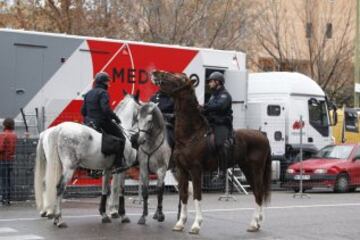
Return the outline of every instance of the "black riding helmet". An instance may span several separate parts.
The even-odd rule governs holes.
[[[225,82],[225,80],[224,75],[220,72],[214,71],[216,72],[211,73],[209,77],[208,76],[207,81],[214,80],[221,82],[224,86]]]
[[[95,83],[99,84],[100,83],[106,83],[106,82],[110,81],[110,77],[108,73],[104,72],[98,72],[95,76]]]

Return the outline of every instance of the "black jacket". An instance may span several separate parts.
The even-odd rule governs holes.
[[[158,106],[164,117],[164,118],[168,123],[173,124],[175,123],[174,108],[174,102],[172,98],[165,94],[159,91],[158,90],[150,99],[150,101],[155,103],[159,105]]]
[[[157,103],[160,110],[163,114],[173,114],[174,112],[174,102],[171,97],[159,91],[153,95],[150,99],[151,102]]]
[[[204,113],[206,116],[210,124],[215,125],[224,125],[232,129],[232,122],[233,118],[232,113],[233,113],[232,108],[232,97],[224,87],[222,87],[214,91],[209,100],[204,106]]]
[[[99,126],[113,119],[118,123],[120,123],[120,120],[112,110],[111,110],[109,102],[109,96],[107,90],[107,86],[103,84],[99,83],[94,86],[94,88],[87,92],[84,98],[84,102],[82,107],[81,112],[84,117],[85,124],[92,122]]]

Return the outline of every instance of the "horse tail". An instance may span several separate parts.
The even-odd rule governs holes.
[[[59,126],[52,128],[47,137],[47,149],[44,150],[48,152],[47,153],[48,159],[46,167],[45,182],[46,189],[45,196],[45,209],[50,211],[48,214],[54,213],[51,211],[55,210],[57,195],[57,187],[61,178],[62,174],[62,166],[59,154],[58,148],[59,130]]]
[[[43,208],[43,194],[45,190],[45,187],[43,182],[44,180],[45,171],[46,163],[46,159],[43,146],[43,132],[40,136],[37,146],[36,151],[35,168],[34,183],[34,187],[35,197],[37,208],[42,210]]]
[[[269,202],[270,200],[271,191],[272,173],[272,165],[271,150],[269,144],[268,147],[268,154],[267,152],[265,167],[263,177],[263,199],[265,202]]]

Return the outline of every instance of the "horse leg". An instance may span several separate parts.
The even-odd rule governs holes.
[[[142,185],[141,183],[143,202],[143,213],[139,220],[138,219],[138,224],[143,225],[146,223],[146,217],[148,214],[148,189],[149,183],[147,167],[143,167],[141,173],[141,179]]]
[[[64,166],[63,174],[61,177],[57,186],[57,200],[55,213],[53,223],[59,228],[66,228],[67,226],[67,224],[62,220],[61,205],[61,201],[66,188],[66,184],[70,181],[74,173],[75,169],[70,167],[71,166]]]
[[[123,223],[129,223],[130,221],[130,220],[126,214],[125,207],[125,196],[124,198],[125,192],[125,173],[121,173],[120,178],[119,187],[120,189],[119,194],[120,192],[119,200],[118,215],[120,215],[122,224]]]
[[[102,223],[111,223],[111,219],[110,218],[106,213],[106,204],[107,198],[109,191],[109,186],[110,178],[111,174],[109,170],[104,170],[104,174],[102,184],[102,192],[100,204],[99,208],[99,212],[102,218]]]
[[[40,210],[40,216],[44,218],[45,217],[47,217],[47,213],[45,207],[46,203],[45,205],[46,197],[46,183],[44,178],[42,182],[43,186],[43,190],[42,195],[43,203]]]
[[[200,168],[194,168],[191,170],[191,174],[193,185],[194,197],[193,195],[196,214],[195,219],[191,228],[190,234],[198,234],[200,231],[200,227],[202,223],[203,219],[201,209],[201,202],[202,198],[201,193],[201,175],[202,173]]]
[[[119,207],[118,203],[119,197],[120,179],[121,178],[120,173],[116,173],[118,174],[113,174],[113,176],[111,184],[111,191],[108,203],[109,210],[111,218],[119,218],[119,215],[118,211]]]
[[[180,216],[176,224],[173,228],[173,231],[182,231],[187,220],[187,211],[188,191],[188,178],[189,180],[188,173],[185,171],[187,170],[181,169],[179,167],[179,194],[181,203],[181,207]]]
[[[153,219],[155,219],[159,221],[159,222],[163,222],[165,220],[165,216],[162,210],[163,208],[162,204],[163,200],[163,196],[165,187],[164,180],[166,172],[166,169],[160,169],[158,172],[157,177],[158,175],[157,190],[157,194],[158,204],[157,209],[153,217]]]
[[[246,176],[248,180],[249,179],[252,178],[252,181],[249,181],[250,185],[253,190],[253,192],[256,204],[255,211],[254,211],[252,219],[248,228],[247,229],[248,232],[255,232],[259,231],[260,227],[260,223],[262,222],[263,218],[263,206],[262,208],[263,199],[261,191],[262,187],[261,185],[261,181],[256,178],[259,176],[263,176],[255,169],[254,168],[252,176]]]

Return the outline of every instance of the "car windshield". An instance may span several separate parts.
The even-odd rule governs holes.
[[[351,153],[353,146],[343,145],[333,145],[325,147],[318,152],[315,156],[315,158],[323,158],[342,159],[347,159]]]

